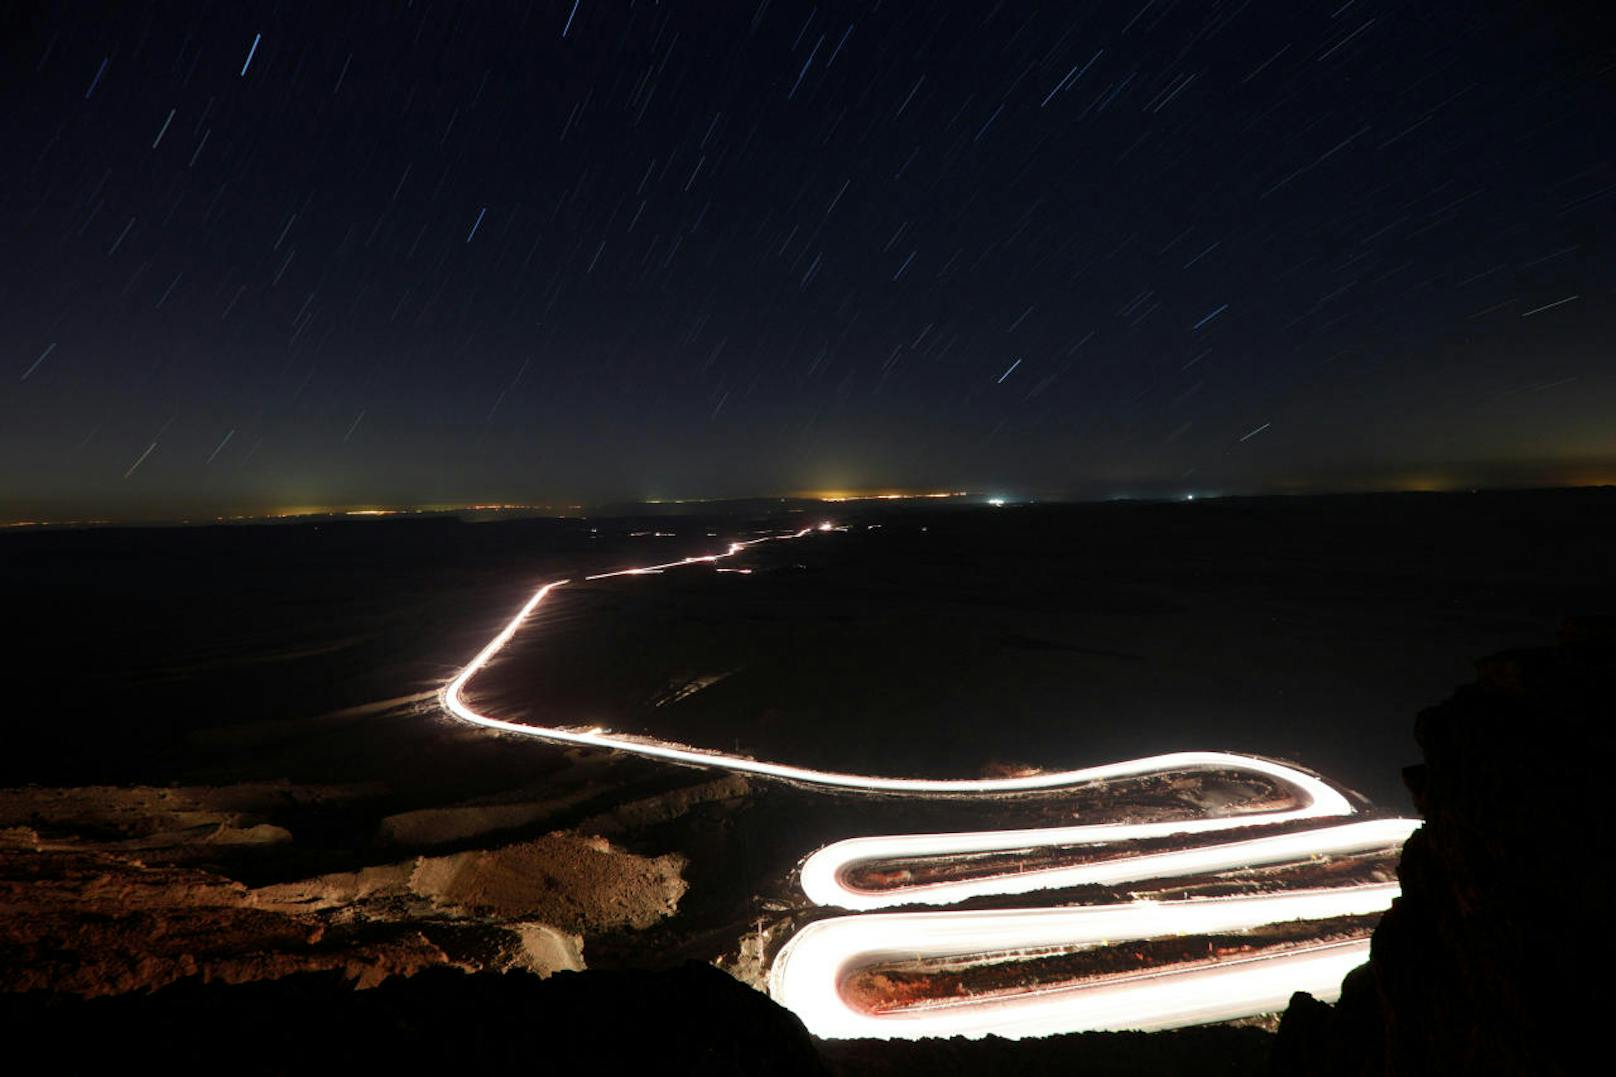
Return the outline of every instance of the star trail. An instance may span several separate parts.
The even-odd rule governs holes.
[[[1616,154],[1605,129],[1616,110],[1616,52],[1601,4],[1452,0],[1129,0],[1113,3],[419,2],[388,4],[11,4],[3,16],[0,287],[0,488],[7,518],[123,518],[284,508],[745,496],[820,490],[968,489],[1028,496],[1135,496],[1616,481],[1615,316]]]

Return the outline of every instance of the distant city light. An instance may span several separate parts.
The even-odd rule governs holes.
[[[967,496],[967,491],[850,493],[835,491],[825,491],[805,494],[803,496],[834,503],[867,500],[897,501],[923,499],[942,499]]]
[[[995,507],[1002,507],[1005,503],[1005,499],[996,497],[988,499],[988,504]]]

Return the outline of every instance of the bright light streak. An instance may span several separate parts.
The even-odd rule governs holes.
[[[1367,958],[1368,940],[1310,947],[1277,955],[1108,978],[1091,983],[926,1006],[885,1014],[864,1013],[845,1003],[839,986],[850,969],[885,960],[967,955],[1045,947],[1076,947],[1207,932],[1239,931],[1277,922],[1377,913],[1387,908],[1399,890],[1394,883],[1371,886],[1261,896],[1136,903],[1091,907],[846,916],[812,923],[796,934],[776,957],[770,972],[770,995],[797,1014],[815,1035],[826,1038],[999,1035],[1014,1038],[1093,1030],[1156,1029],[1222,1020],[1283,1009],[1294,990],[1305,990],[1333,999],[1346,972]]]
[[[255,36],[243,65],[240,72],[240,77],[244,77],[248,70],[261,40],[261,33],[255,33]]]
[[[1311,830],[1004,875],[868,891],[849,886],[843,879],[848,869],[859,862],[988,853],[1069,845],[1088,845],[1204,833],[1316,816],[1316,805],[1298,811],[1149,823],[858,838],[832,843],[809,856],[799,869],[803,891],[815,904],[858,910],[913,904],[954,904],[972,897],[1094,885],[1112,885],[1303,860],[1313,856],[1348,854],[1401,844],[1420,823],[1406,819],[1374,819]],[[1221,768],[1269,774],[1282,779],[1299,772],[1262,760],[1223,755]]]
[[[1237,898],[1134,902],[1092,907],[847,916],[817,922],[800,931],[777,956],[770,973],[770,992],[820,1036],[1043,1035],[1084,1029],[1176,1027],[1278,1010],[1296,989],[1332,998],[1344,973],[1363,961],[1368,940],[1318,945],[1231,961],[1105,978],[1096,982],[873,1015],[852,1009],[840,992],[846,970],[888,956],[941,956],[1243,929],[1283,920],[1307,920],[1380,912],[1398,892],[1395,883]],[[1420,823],[1415,819],[1370,819],[1282,834],[1102,859],[1083,864],[867,891],[846,884],[847,869],[854,863],[1207,834],[1286,822],[1351,816],[1355,809],[1341,793],[1314,774],[1273,760],[1221,752],[1180,752],[1077,770],[988,779],[932,779],[868,776],[775,763],[650,738],[615,735],[596,725],[584,730],[530,725],[481,715],[464,700],[467,683],[505,647],[552,591],[570,582],[562,579],[540,587],[495,636],[442,690],[442,706],[463,721],[501,732],[842,790],[920,795],[1001,795],[1072,787],[1119,778],[1199,770],[1262,774],[1292,788],[1298,807],[1164,822],[852,838],[824,847],[806,858],[799,871],[804,893],[815,903],[859,910],[902,904],[949,904],[988,894],[1013,894],[1091,884],[1109,885],[1293,861],[1398,846]],[[586,581],[645,575],[727,559],[763,542],[796,539],[831,528],[825,525],[730,544],[723,553],[593,574]]]

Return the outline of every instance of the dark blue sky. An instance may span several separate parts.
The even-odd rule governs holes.
[[[24,4],[7,7],[0,102],[4,243],[0,288],[0,516],[132,516],[322,505],[690,497],[903,486],[1054,494],[1553,481],[1616,477],[1615,251],[1616,59],[1600,5],[1424,0],[1130,0],[1113,3],[417,3]]]

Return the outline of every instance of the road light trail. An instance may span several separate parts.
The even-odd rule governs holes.
[[[1280,1010],[1297,989],[1333,998],[1345,973],[1366,959],[1368,940],[1318,946],[1276,955],[1108,978],[1087,986],[1058,987],[1004,998],[940,1004],[880,1015],[861,1012],[844,1001],[840,987],[849,967],[889,956],[972,954],[988,950],[1093,944],[1215,931],[1240,931],[1279,921],[1378,913],[1397,895],[1395,884],[1287,894],[1069,908],[861,915],[818,921],[798,931],[776,958],[770,972],[770,995],[801,1017],[810,1030],[820,1037],[1039,1036],[1078,1031],[1170,1028]]]
[[[848,884],[845,871],[859,861],[940,857],[949,855],[1084,844],[1092,845],[1251,826],[1272,821],[1279,813],[1266,814],[1150,824],[1085,826],[1031,830],[913,835],[848,839],[825,847],[809,856],[799,869],[803,891],[815,904],[858,910],[916,904],[950,905],[976,897],[1068,888],[1083,885],[1111,885],[1302,861],[1315,856],[1337,856],[1400,845],[1419,823],[1413,820],[1378,818],[1321,828],[1170,851],[1119,857],[1080,865],[870,891]]]
[[[820,1036],[1040,1035],[1097,1028],[1167,1028],[1278,1010],[1296,989],[1332,998],[1345,972],[1365,960],[1367,939],[1325,944],[1201,966],[1106,977],[1100,981],[877,1015],[859,1011],[842,994],[846,972],[894,953],[926,957],[1246,929],[1286,919],[1308,921],[1379,912],[1397,895],[1391,884],[1244,897],[1000,911],[901,913],[839,917],[810,924],[789,941],[770,969],[770,992]],[[1342,793],[1313,773],[1274,760],[1222,752],[1181,752],[1069,771],[990,779],[930,779],[870,776],[800,767],[606,730],[538,726],[483,715],[464,699],[469,681],[501,652],[547,597],[570,580],[540,586],[498,634],[441,690],[442,707],[460,720],[506,733],[840,790],[925,796],[1006,796],[1185,771],[1243,772],[1273,779],[1294,791],[1294,808],[1156,822],[854,838],[834,843],[806,857],[799,872],[804,894],[815,904],[858,910],[913,904],[953,904],[976,897],[1162,879],[1396,848],[1420,822],[1379,818],[1040,869],[869,890],[848,883],[848,869],[859,862],[940,857],[1200,835],[1351,816],[1356,810]],[[642,576],[731,558],[760,543],[804,538],[817,529],[806,529],[729,544],[724,552],[590,575],[586,581]]]
[[[540,726],[499,719],[478,713],[463,698],[469,681],[493,659],[554,590],[572,581],[560,580],[542,586],[482,651],[443,689],[442,706],[458,718],[484,727],[535,738],[625,752],[700,767],[714,767],[805,784],[864,791],[922,794],[1006,794],[1056,789],[1104,780],[1188,769],[1223,768],[1260,773],[1289,782],[1307,795],[1307,806],[1296,811],[1264,814],[1260,821],[1278,822],[1292,819],[1351,814],[1353,810],[1346,798],[1329,784],[1300,769],[1254,757],[1218,752],[1181,752],[1064,772],[1046,772],[1010,778],[978,779],[923,779],[868,776],[779,764],[648,738],[633,737],[596,729],[583,730]],[[691,565],[720,562],[762,542],[801,538],[817,530],[809,527],[790,534],[731,543],[724,553],[690,557],[665,563],[594,574],[584,578],[586,582],[622,577],[652,575]],[[1180,824],[1185,831],[1224,829],[1251,824],[1253,815],[1241,819],[1195,820]]]

